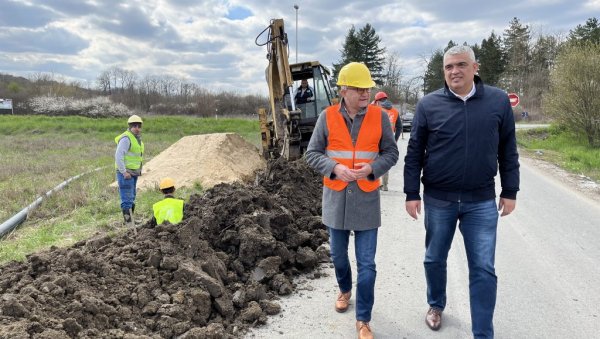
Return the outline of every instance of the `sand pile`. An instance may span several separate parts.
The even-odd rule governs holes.
[[[203,189],[208,189],[220,183],[246,182],[253,180],[256,170],[265,169],[266,163],[259,153],[257,148],[234,133],[216,133],[210,134],[188,136],[184,137],[148,162],[144,164],[142,176],[138,180],[137,188],[142,189],[155,189],[162,178],[167,177],[173,178],[179,187],[187,186],[192,187],[195,183],[199,183]]]

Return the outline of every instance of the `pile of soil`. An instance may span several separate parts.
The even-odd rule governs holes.
[[[13,262],[0,268],[0,338],[239,338],[250,326],[265,323],[267,316],[281,312],[277,296],[290,294],[295,288],[291,278],[300,273],[313,272],[319,263],[328,261],[327,232],[321,222],[321,178],[301,160],[289,163],[279,160],[268,164],[267,169],[257,175],[254,184],[220,184],[200,195],[193,195],[186,204],[182,224],[156,226],[150,223],[116,236],[100,236],[62,249],[56,248],[28,256],[25,263]]]
[[[137,187],[141,189],[157,189],[159,183],[162,178],[170,177],[175,180],[177,187],[192,187],[198,183],[204,189],[208,189],[220,183],[246,182],[253,179],[257,170],[265,169],[266,163],[256,147],[235,133],[216,133],[212,134],[194,135],[184,137],[143,165],[143,175],[138,178]],[[116,181],[113,186],[117,186]]]

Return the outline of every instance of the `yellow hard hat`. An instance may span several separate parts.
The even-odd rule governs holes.
[[[128,120],[128,124],[135,123],[142,123],[142,119],[137,115],[134,115],[130,116]]]
[[[358,88],[371,88],[376,85],[371,76],[369,69],[362,63],[354,62],[350,62],[341,68],[338,77],[337,85],[342,86],[350,86]]]
[[[162,179],[159,184],[159,189],[161,190],[166,189],[171,187],[175,187],[175,182],[172,178],[168,178],[168,177]]]

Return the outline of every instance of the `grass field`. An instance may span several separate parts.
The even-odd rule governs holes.
[[[127,128],[126,119],[122,118],[95,119],[74,116],[66,117],[0,115],[0,196],[5,197],[0,209],[0,224],[65,180],[82,173],[101,167],[100,171],[95,171],[72,182],[65,188],[55,193],[30,214],[26,222],[0,241],[0,263],[12,260],[23,260],[27,254],[53,246],[67,246],[100,232],[121,232],[123,228],[117,189],[107,186],[115,180],[114,159],[115,143],[113,139]],[[260,141],[258,120],[246,119],[222,119],[175,116],[153,116],[144,118],[142,138],[146,146],[146,161],[164,150],[184,136],[220,132],[235,132],[258,147]],[[159,192],[141,192],[136,199],[136,211],[151,216],[151,205],[162,198]],[[177,196],[184,198],[201,191],[200,186],[190,189],[177,190]]]
[[[532,157],[542,159],[553,163],[571,172],[578,174],[583,174],[597,181],[600,181],[600,148],[594,148],[589,145],[586,139],[583,135],[578,135],[552,125],[550,128],[528,129],[518,131],[517,138],[521,151]]]

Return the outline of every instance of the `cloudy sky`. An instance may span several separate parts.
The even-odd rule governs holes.
[[[290,61],[296,61],[296,12],[298,16],[298,61],[318,60],[328,66],[340,59],[340,50],[349,28],[353,25],[358,29],[369,23],[374,27],[388,51],[398,53],[405,76],[423,74],[423,59],[452,40],[458,43],[479,43],[493,31],[501,35],[513,17],[530,26],[534,33],[566,35],[573,28],[600,13],[600,0],[507,0],[499,2],[456,0],[371,1],[252,0],[0,0],[0,73],[27,76],[33,73],[50,73],[68,80],[75,80],[93,85],[101,72],[113,66],[137,72],[138,76],[153,75],[167,75],[193,82],[212,91],[224,90],[252,94],[265,94],[268,88],[264,80],[264,70],[267,64],[265,47],[257,47],[254,40],[273,18],[284,18],[290,42]],[[298,12],[293,8],[298,3]]]

